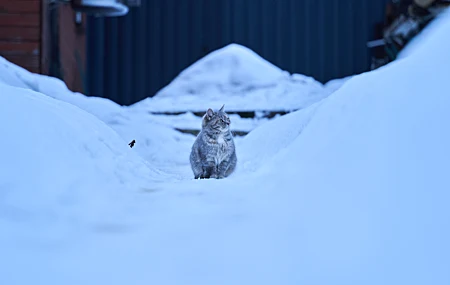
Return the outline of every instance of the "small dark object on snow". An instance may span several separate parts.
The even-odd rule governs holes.
[[[130,147],[131,149],[134,145],[135,144],[135,140],[133,140],[128,144]]]

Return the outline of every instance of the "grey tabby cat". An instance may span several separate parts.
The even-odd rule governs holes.
[[[208,109],[202,120],[202,129],[198,135],[192,147],[190,158],[191,167],[194,174],[195,179],[202,178],[212,178],[221,179],[230,175],[234,170],[236,166],[237,160],[234,142],[230,129],[230,120],[227,114],[223,111],[224,104],[219,111],[215,112],[212,109]]]

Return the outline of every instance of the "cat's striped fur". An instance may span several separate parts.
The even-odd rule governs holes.
[[[221,109],[215,112],[211,109],[208,109],[202,120],[202,129],[198,135],[191,149],[190,160],[192,170],[195,178],[215,178],[220,179],[229,176],[235,169],[237,163],[237,159],[234,141],[230,128],[230,121],[229,117],[224,111],[224,105]]]

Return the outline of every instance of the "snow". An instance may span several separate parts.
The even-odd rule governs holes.
[[[23,208],[25,213],[33,214],[35,205],[37,212],[51,210],[59,213],[71,208],[72,198],[91,196],[92,199],[79,201],[97,207],[96,203],[103,204],[101,200],[115,194],[115,188],[123,188],[122,184],[128,184],[128,187],[136,188],[140,184],[147,185],[151,177],[154,181],[160,173],[149,167],[148,163],[130,150],[126,142],[106,125],[90,114],[72,105],[29,90],[9,86],[1,84],[0,111],[1,119],[0,132],[3,138],[0,143],[0,155],[3,161],[0,179],[3,191],[2,208],[9,207],[18,209]],[[29,199],[30,192],[40,197],[38,200]],[[129,174],[128,168],[133,169],[133,175]],[[104,186],[96,189],[99,184]],[[82,209],[87,210],[84,204]]]
[[[5,139],[0,142],[1,175],[0,217],[1,234],[0,284],[189,284],[449,284],[450,250],[449,193],[450,183],[447,179],[450,135],[446,130],[450,120],[447,76],[450,63],[450,37],[450,11],[413,54],[373,71],[354,76],[332,94],[290,114],[265,122],[237,141],[238,169],[231,177],[221,180],[193,180],[187,160],[193,136],[183,135],[134,108],[116,107],[100,99],[87,103],[88,98],[66,94],[54,99],[16,85],[22,82],[0,72],[1,81],[12,80],[11,87],[0,85],[0,132]],[[126,144],[133,137],[137,138],[136,148],[130,149]],[[40,77],[34,77],[39,84],[48,84]],[[82,106],[97,114],[89,115]]]
[[[324,98],[329,95],[321,83],[309,77],[298,74],[289,74],[263,59],[259,55],[245,47],[235,44],[231,44],[209,54],[185,70],[168,85],[157,93],[154,97],[146,99],[133,105],[133,109],[144,109],[150,112],[165,112],[169,113],[190,111],[197,112],[203,112],[209,108],[220,108],[224,103],[229,111],[289,111],[304,108]]]
[[[136,140],[135,150],[146,160],[151,162],[157,160],[169,164],[184,161],[177,153],[185,153],[195,138],[190,135],[181,134],[173,129],[170,124],[164,124],[160,123],[162,118],[148,114],[148,112],[138,112],[119,105],[107,99],[95,97],[89,97],[79,93],[72,93],[61,80],[43,75],[35,74],[29,72],[22,68],[12,64],[0,57],[0,80],[12,82],[9,85],[17,87],[30,89],[48,96],[52,98],[66,102],[92,114],[116,131],[127,143],[133,140]],[[201,125],[201,118],[198,118],[198,125]]]
[[[34,74],[18,66],[12,64],[0,56],[0,82],[2,81],[11,86],[29,89],[39,92],[56,99],[64,101],[79,107],[93,114],[102,119],[106,118],[113,113],[121,113],[122,109],[119,105],[111,101],[96,97],[88,97],[82,94],[75,92],[71,92],[61,80],[44,75]]]
[[[331,80],[327,82],[324,86],[325,90],[326,88],[327,93],[331,94],[342,87],[345,83],[353,77],[354,76],[347,76],[349,77],[340,78]]]

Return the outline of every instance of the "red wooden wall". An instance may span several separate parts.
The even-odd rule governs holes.
[[[56,5],[51,5],[51,0],[0,0],[0,56],[32,72],[60,77],[72,91],[84,92],[86,15],[82,14],[81,23],[76,23],[75,18],[76,14],[69,4],[60,2]],[[57,23],[51,22],[50,9],[54,9],[53,15],[57,14]],[[49,25],[57,25],[57,35],[55,35],[55,29]]]
[[[33,72],[41,72],[41,13],[41,0],[0,0],[0,56]]]
[[[59,20],[58,24],[59,28],[59,44],[61,71],[62,79],[70,90],[85,93],[84,87],[85,57],[86,16],[82,13],[81,17],[82,21],[77,25],[75,21],[76,14],[73,10],[70,5],[60,5],[58,9],[59,15]]]

